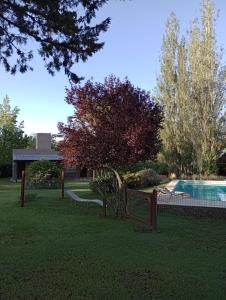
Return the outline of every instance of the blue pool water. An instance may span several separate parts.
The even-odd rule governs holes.
[[[226,183],[225,181],[225,185],[209,184],[207,182],[199,181],[187,181],[179,180],[174,189],[174,191],[178,191],[183,192],[190,195],[193,198],[202,200],[221,201],[226,201]]]

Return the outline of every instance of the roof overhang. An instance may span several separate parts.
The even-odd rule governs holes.
[[[55,154],[49,154],[43,155],[45,154],[13,154],[13,160],[16,161],[32,161],[41,160],[58,161],[63,160],[63,157],[59,155]]]

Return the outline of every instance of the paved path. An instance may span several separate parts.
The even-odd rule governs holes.
[[[103,201],[98,199],[87,199],[81,198],[72,191],[67,189],[65,191],[68,196],[73,200],[76,202],[89,203],[95,203],[101,206],[103,206]]]

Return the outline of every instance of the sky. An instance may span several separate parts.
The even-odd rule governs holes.
[[[96,81],[101,82],[110,74],[114,74],[122,79],[127,76],[134,85],[152,92],[156,85],[156,81],[159,71],[159,61],[162,41],[165,29],[166,21],[171,11],[174,11],[180,21],[181,32],[186,34],[191,25],[193,18],[200,16],[200,0],[128,0],[124,1],[116,0],[109,0],[109,2],[102,7],[97,14],[97,21],[103,20],[107,17],[111,17],[111,24],[109,29],[106,33],[102,34],[100,40],[105,42],[104,48],[87,60],[87,62],[76,65],[73,70],[80,76],[84,76],[86,80],[92,78]],[[23,74],[10,75],[1,68],[0,83],[0,103],[6,94],[10,97],[11,105],[20,107],[19,121],[24,120],[24,129],[26,133],[31,134],[39,132],[49,132],[56,135],[57,131],[57,122],[66,122],[68,116],[73,115],[73,107],[69,105],[65,102],[65,88],[70,86],[68,79],[63,72],[57,73],[54,77],[50,76],[44,67],[42,59],[36,54],[32,64],[34,71]],[[219,12],[216,29],[218,45],[226,48],[226,0],[215,0],[214,3]]]

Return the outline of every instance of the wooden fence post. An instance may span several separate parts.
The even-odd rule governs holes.
[[[64,198],[64,186],[65,172],[63,168],[61,171],[61,196],[63,200]]]
[[[21,186],[20,201],[20,206],[23,207],[24,207],[25,197],[24,193],[25,189],[25,172],[23,169],[22,173]]]
[[[157,192],[154,188],[152,195],[151,193],[150,201],[149,204],[150,202],[149,213],[149,225],[151,230],[153,231],[157,231]]]

